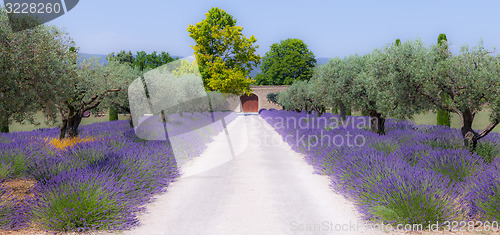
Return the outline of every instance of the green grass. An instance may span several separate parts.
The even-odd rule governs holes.
[[[417,124],[419,125],[423,124],[428,125],[435,125],[436,123],[437,117],[437,113],[429,112],[415,116],[413,121]],[[489,113],[491,112],[486,111],[482,111],[477,114],[474,121],[473,125],[473,129],[482,129],[486,127],[490,123],[489,118]],[[460,129],[461,127],[461,121],[459,116],[455,113],[451,113],[451,127],[454,128]],[[493,129],[493,132],[500,132],[500,126],[498,126]]]
[[[39,112],[40,113],[37,113],[34,120],[40,123],[40,125],[26,124],[22,124],[15,122],[14,122],[10,125],[9,126],[10,132],[26,131],[30,131],[35,130],[41,128],[49,128],[58,127],[61,123],[61,119],[59,115],[57,118],[57,122],[53,125],[48,125],[45,123],[45,119],[43,113]],[[91,116],[88,118],[83,118],[81,124],[82,125],[86,125],[94,123],[101,122],[109,121],[109,117],[110,116],[106,115],[102,117],[97,117]],[[129,115],[125,115],[119,114],[121,115],[118,115],[119,120],[128,120]]]

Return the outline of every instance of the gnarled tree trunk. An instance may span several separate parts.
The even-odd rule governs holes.
[[[340,104],[340,118],[342,123],[344,123],[346,119],[346,109],[344,104]]]
[[[500,120],[493,120],[488,126],[478,133],[473,130],[472,126],[475,116],[475,112],[471,112],[470,109],[462,112],[457,112],[460,116],[462,120],[462,126],[461,131],[463,138],[464,142],[464,146],[471,151],[473,151],[476,149],[478,141],[485,136],[495,128],[498,124]]]
[[[374,132],[379,134],[380,135],[384,135],[385,133],[385,118],[383,118],[381,114],[374,111],[373,111],[371,112],[370,113],[370,122],[371,130]]]
[[[131,115],[129,117],[129,123],[130,127],[134,127],[133,122],[133,118],[131,114],[130,107],[128,106],[124,106],[116,104],[115,104],[123,114],[124,113]]]
[[[68,138],[74,138],[79,135],[78,128],[80,124],[83,117],[83,113],[87,111],[91,110],[95,108],[100,104],[102,100],[108,93],[120,91],[121,87],[117,89],[112,89],[104,91],[100,94],[97,94],[91,97],[86,101],[80,101],[84,98],[81,98],[79,102],[74,102],[66,101],[63,106],[56,105],[60,112],[62,117],[62,124],[60,129],[61,131],[59,138],[61,139]]]
[[[62,124],[60,130],[60,134],[59,138],[61,139],[70,138],[74,138],[78,136],[79,135],[78,130],[78,128],[81,122],[83,115],[84,110],[83,112],[80,108],[80,110],[76,110],[73,106],[69,105],[67,110],[62,109],[60,110],[62,117]]]
[[[462,124],[461,131],[463,138],[464,142],[464,146],[468,149],[472,151],[475,150],[476,146],[477,146],[477,142],[479,139],[479,135],[472,129],[472,125],[475,115],[469,111],[465,111],[467,112],[463,112],[461,116],[462,120]]]
[[[9,131],[9,125],[8,120],[9,118],[3,115],[1,116],[0,117],[0,132],[4,133],[8,133]]]

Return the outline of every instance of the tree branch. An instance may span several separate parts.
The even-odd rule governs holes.
[[[492,131],[499,123],[499,120],[495,120],[493,121],[485,128],[480,132],[478,134],[477,140],[481,139],[482,138]]]
[[[444,110],[451,111],[450,109],[445,106],[440,96],[440,91],[436,97],[435,97],[423,91],[422,87],[420,86],[418,87],[416,87],[416,91],[426,97],[430,99],[434,105],[435,105]]]
[[[95,95],[90,98],[89,101],[85,102],[84,103],[83,105],[82,112],[88,111],[95,108],[100,104],[106,93],[115,92],[117,92],[121,90],[121,88],[117,88],[115,89],[111,89],[103,91],[101,94]]]

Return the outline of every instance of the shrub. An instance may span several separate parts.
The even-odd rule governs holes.
[[[83,142],[67,148],[66,150],[59,150],[55,156],[47,156],[34,159],[29,168],[29,175],[38,181],[44,182],[49,179],[61,173],[74,169],[81,169],[93,164],[104,157],[112,148],[104,142],[98,141],[92,142]]]
[[[428,145],[433,148],[448,149],[458,149],[463,147],[463,143],[458,139],[449,136],[449,134],[441,135],[440,134],[435,132],[431,137],[430,135],[426,141],[425,139],[423,143]]]
[[[448,111],[444,110],[437,110],[437,125],[449,126],[451,125],[451,121],[450,114]]]
[[[7,188],[3,186],[3,180],[0,180],[0,229],[5,229],[10,228],[13,221],[12,220],[12,214],[14,214],[13,208],[12,207],[12,203],[7,202],[7,199],[12,197],[11,195],[11,191]]]
[[[490,163],[496,158],[500,155],[500,150],[497,144],[489,141],[480,141],[477,146],[475,150],[475,153],[480,156],[483,157],[484,161],[489,164]]]
[[[0,179],[9,178],[13,178],[22,177],[26,176],[29,164],[29,158],[24,152],[17,150],[11,149],[7,149],[0,152]]]
[[[279,92],[274,92],[276,93],[268,93],[266,96],[266,97],[268,101],[269,102],[277,105],[281,105],[278,102],[278,96]]]
[[[420,162],[419,167],[431,170],[437,173],[447,177],[451,179],[450,183],[464,182],[466,180],[471,178],[475,178],[478,172],[484,169],[485,165],[481,157],[480,157],[475,154],[471,154],[468,150],[453,149],[445,149],[443,150],[435,150],[424,156]]]
[[[53,146],[58,149],[63,150],[69,147],[71,147],[79,143],[92,142],[96,139],[91,137],[85,138],[75,137],[77,138],[73,138],[67,139],[68,138],[63,139],[55,138],[46,138],[47,143],[52,145]]]
[[[388,155],[399,148],[399,144],[389,141],[381,141],[374,143],[373,146],[375,149],[385,154],[386,155]]]
[[[28,216],[29,206],[20,202],[17,198],[13,196],[11,190],[3,185],[3,180],[0,180],[0,229],[14,230],[19,229],[26,225],[28,221]]]
[[[420,162],[420,160],[424,157],[429,155],[429,154],[433,149],[427,145],[421,144],[406,144],[408,145],[403,144],[396,150],[390,153],[394,157],[398,157],[403,159],[407,162],[412,165],[415,165]]]
[[[394,224],[421,224],[424,229],[427,225],[464,218],[462,200],[469,189],[470,179],[476,178],[487,166],[480,156],[459,148],[463,144],[460,132],[449,127],[435,126],[431,127],[417,126],[412,122],[387,120],[387,135],[381,136],[369,131],[363,130],[362,119],[353,119],[352,125],[335,127],[333,120],[327,123],[327,130],[310,126],[301,128],[279,126],[279,120],[290,118],[305,120],[312,123],[314,118],[304,112],[299,113],[286,111],[273,112],[265,111],[260,114],[283,137],[289,135],[310,136],[323,134],[333,136],[362,135],[364,140],[362,145],[346,146],[318,146],[309,149],[301,143],[307,143],[306,139],[301,142],[290,138],[286,141],[294,150],[305,154],[306,160],[320,172],[329,176],[335,190],[355,200],[359,210],[365,219],[373,221]],[[496,141],[491,140],[498,137],[494,135],[487,141],[499,142],[500,135]]]
[[[471,188],[466,196],[465,204],[468,205],[469,215],[483,221],[500,221],[500,179],[498,176],[500,172],[500,161],[495,160],[490,168],[480,174],[476,178],[472,180]]]
[[[36,195],[36,200],[33,207],[34,222],[47,229],[59,231],[83,231],[97,229],[110,229],[127,228],[136,223],[136,220],[132,219],[128,216],[132,212],[127,199],[122,192],[124,187],[116,182],[114,174],[106,169],[89,168],[85,169],[80,169],[62,173],[54,177],[45,184],[38,184],[35,189]]]
[[[110,107],[109,112],[109,121],[113,121],[118,120],[118,111],[116,107]]]
[[[56,139],[59,129],[41,129],[29,132],[0,133],[0,174],[4,177],[29,177],[37,180],[34,198],[27,197],[22,200],[13,200],[5,201],[5,196],[10,192],[0,184],[0,227],[10,229],[19,228],[33,224],[49,230],[64,231],[72,230],[77,231],[96,229],[126,229],[137,224],[137,212],[144,210],[144,204],[150,201],[155,193],[163,191],[179,174],[177,162],[170,145],[164,141],[148,141],[137,138],[127,121],[116,121],[81,126],[81,140],[90,140],[86,141],[73,140],[66,142],[61,142]],[[172,125],[168,135],[177,136],[176,143],[185,151],[188,159],[198,156],[206,147],[206,143],[210,142],[212,137],[223,129],[221,122],[212,123],[212,114],[194,113],[195,114],[172,115],[172,121],[179,125]],[[227,124],[238,117],[234,112],[214,112],[213,117],[217,120],[224,118]],[[47,142],[55,139],[56,146]]]
[[[424,228],[429,224],[433,224],[437,222],[441,223],[448,220],[454,220],[458,216],[454,202],[459,195],[447,186],[450,179],[434,174],[433,172],[413,167],[406,168],[396,168],[392,169],[393,172],[382,169],[376,173],[384,176],[370,184],[360,196],[361,206],[361,211],[365,214],[368,219],[394,224],[422,224]]]
[[[430,170],[412,166],[402,159],[393,155],[387,155],[376,150],[365,149],[356,153],[350,153],[335,163],[333,174],[334,184],[340,190],[355,198],[365,219],[380,222],[395,224],[421,224],[425,226],[429,223],[442,222],[456,218],[458,215],[455,209],[454,199],[458,198],[455,188],[447,187],[450,181],[447,177],[437,174]]]

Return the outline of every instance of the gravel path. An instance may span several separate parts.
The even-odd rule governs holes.
[[[158,196],[156,201],[148,205],[146,213],[141,216],[142,225],[131,231],[125,231],[125,234],[326,234],[360,233],[373,234],[379,231],[366,231],[362,228],[355,227],[359,222],[359,216],[352,203],[332,191],[329,186],[329,178],[315,174],[313,168],[304,161],[302,156],[291,149],[272,128],[259,116],[240,116],[227,126],[233,150],[228,147],[228,138],[224,132],[220,133],[201,156],[182,168],[183,176],[168,187],[168,192]]]

